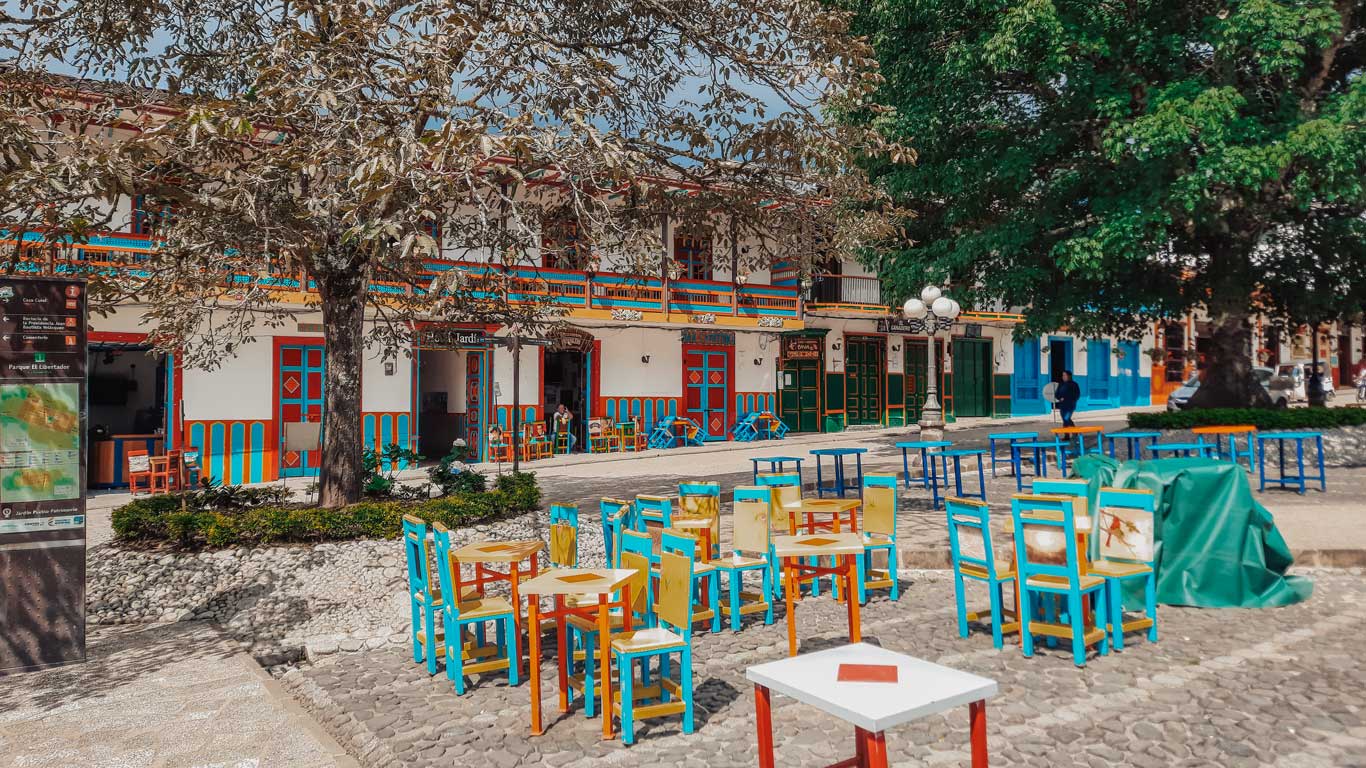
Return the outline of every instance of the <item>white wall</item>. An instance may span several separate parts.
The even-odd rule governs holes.
[[[412,376],[412,365],[409,357],[401,353],[389,358],[393,371],[392,375],[385,375],[383,351],[377,347],[368,345],[364,353],[362,363],[362,410],[372,412],[388,412],[407,411],[411,410]]]
[[[465,381],[465,355],[457,351],[423,351],[420,357],[422,370],[420,381],[421,392],[445,392],[447,396],[447,413],[462,413],[465,409],[466,394]]]
[[[905,337],[897,334],[889,334],[887,338],[886,358],[887,364],[887,374],[903,374],[905,358]]]
[[[1012,337],[1013,327],[1000,328],[987,326],[983,328],[983,336],[991,339],[993,344],[992,350],[993,358],[993,372],[997,374],[1014,374],[1014,342]]]
[[[601,340],[602,359],[600,365],[599,393],[604,397],[639,396],[666,397],[682,397],[682,351],[681,334],[675,330],[643,328],[591,328],[592,333]],[[642,364],[641,357],[649,354],[650,361]]]
[[[539,347],[523,347],[520,351],[520,366],[519,373],[520,387],[518,399],[523,406],[540,402],[542,396],[539,365]],[[510,350],[497,346],[493,353],[493,362],[496,404],[502,406],[511,406],[513,402],[513,356]],[[498,335],[506,335],[503,331]]]
[[[258,337],[255,342],[237,347],[234,356],[226,360],[214,371],[184,368],[183,381],[184,420],[273,420],[275,378],[272,339],[268,337]]]
[[[776,335],[765,333],[751,333],[741,332],[736,334],[735,363],[735,392],[776,392],[775,369],[781,346]],[[759,365],[755,364],[755,359],[759,360]]]

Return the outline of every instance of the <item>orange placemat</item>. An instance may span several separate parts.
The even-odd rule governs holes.
[[[796,543],[805,546],[823,546],[835,543],[838,540],[826,538],[809,538]]]
[[[898,667],[894,665],[848,664],[841,664],[838,669],[837,681],[844,682],[873,683],[898,683]]]
[[[561,581],[568,583],[578,583],[588,581],[596,581],[601,580],[601,577],[595,574],[572,574],[568,575],[556,577]]]

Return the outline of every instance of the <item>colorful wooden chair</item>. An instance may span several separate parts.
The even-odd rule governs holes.
[[[451,680],[458,695],[464,695],[466,675],[502,670],[507,670],[510,685],[518,685],[520,668],[520,647],[513,606],[503,597],[479,597],[449,601],[442,609],[444,634],[442,644],[445,656],[447,676]],[[451,554],[450,532],[440,523],[434,523],[432,527],[437,557],[437,568],[442,594],[454,594],[456,579],[460,566]],[[493,646],[481,645],[487,624],[493,624],[496,640]],[[467,628],[474,628],[479,641],[467,642]]]
[[[661,554],[661,578],[655,610],[656,626],[621,634],[612,641],[611,646],[619,676],[619,688],[614,693],[611,712],[620,718],[623,744],[634,744],[636,719],[682,714],[682,732],[691,734],[694,730],[692,656],[694,560],[686,555],[667,552]],[[678,677],[674,678],[672,670],[672,656],[678,654]],[[653,675],[649,668],[652,659],[658,659],[658,675]],[[656,703],[637,708],[637,701],[650,701],[657,699]],[[643,676],[638,682],[634,673],[638,662]]]
[[[130,494],[135,495],[140,492],[147,493],[152,493],[152,474],[150,456],[148,450],[131,450],[126,452],[125,459],[127,466],[126,472],[129,483]]]
[[[703,560],[708,561],[720,556],[720,484],[715,482],[692,481],[679,484],[679,509],[673,519],[701,519],[709,522],[709,538],[711,551],[704,554]]]
[[[653,540],[649,534],[625,529],[622,533],[620,540],[620,555],[631,553],[644,557],[650,565],[652,580],[658,580],[659,553],[655,549]]]
[[[969,634],[968,622],[990,619],[994,648],[1003,647],[1003,635],[1019,631],[1018,606],[1015,611],[1008,611],[1004,605],[1004,590],[1007,585],[1013,585],[1016,575],[1010,563],[997,559],[991,534],[989,505],[984,502],[948,496],[945,503],[949,534],[951,563],[954,576],[955,598],[960,636],[966,638]],[[989,613],[985,617],[981,611],[967,611],[965,597],[965,578],[981,582],[987,586],[990,603]]]
[[[1089,482],[1081,479],[1056,479],[1038,478],[1031,485],[1031,495],[1048,495],[1074,497],[1087,497],[1089,490]]]
[[[649,524],[655,524],[661,527],[670,527],[672,520],[672,498],[662,496],[641,494],[636,496],[633,512],[633,517],[631,526],[633,530],[644,532]]]
[[[411,613],[411,631],[414,662],[421,662],[425,659],[429,674],[437,674],[437,653],[428,650],[439,646],[441,639],[436,631],[438,616],[443,608],[440,590],[430,571],[427,543],[428,528],[425,520],[406,514],[402,520],[404,546],[407,563],[408,585]]]
[[[578,558],[577,536],[579,511],[577,505],[563,504],[552,504],[549,509],[550,529],[550,538],[549,559],[551,567],[573,568],[577,566]]]
[[[728,603],[722,605],[722,611],[728,615],[731,629],[736,632],[740,631],[742,615],[763,611],[765,624],[772,624],[774,595],[771,563],[775,561],[769,524],[771,488],[742,486],[735,489],[734,494],[731,554],[714,559],[711,564],[726,574],[729,593]],[[743,591],[743,575],[753,570],[761,575],[761,592]]]
[[[598,625],[595,618],[574,614],[566,620],[572,647],[577,648],[571,663],[574,667],[568,677],[571,703],[576,690],[583,699],[585,716],[592,717],[596,715],[598,696],[597,653],[600,642]],[[621,552],[621,567],[636,571],[629,581],[632,630],[645,629],[653,625],[652,609],[653,597],[652,579],[647,577],[650,570],[649,557],[633,552]],[[614,610],[609,617],[610,632],[616,634],[624,631],[625,624],[620,610]]]
[[[620,554],[620,535],[627,524],[631,509],[631,503],[627,501],[605,497],[600,500],[605,557],[608,567],[616,568]]]
[[[1156,499],[1150,490],[1106,488],[1099,489],[1097,505],[1098,526],[1096,535],[1099,557],[1089,565],[1089,572],[1107,579],[1108,619],[1111,643],[1116,650],[1123,649],[1123,634],[1147,628],[1149,642],[1157,642],[1157,612],[1155,566],[1155,521]],[[1123,608],[1123,585],[1129,581],[1142,581],[1144,588],[1144,616],[1125,622]]]
[[[719,608],[720,584],[720,569],[708,563],[703,562],[699,552],[699,543],[695,538],[665,530],[661,535],[660,546],[661,556],[670,553],[686,556],[693,560],[691,571],[695,590],[698,594],[699,605],[705,605],[705,609],[699,610],[694,609],[692,613],[694,621],[708,621],[712,633],[719,632],[721,628],[721,614]],[[663,576],[661,564],[661,581]]]
[[[757,485],[772,488],[770,511],[770,530],[773,535],[795,535],[800,517],[800,509],[803,504],[801,478],[798,472],[780,472],[776,473],[757,473]],[[780,565],[774,557],[771,569],[771,582],[774,586],[775,598],[781,596],[783,585],[780,573]]]
[[[867,602],[867,589],[889,588],[893,601],[899,601],[898,563],[896,522],[897,516],[897,477],[895,473],[869,473],[864,475],[863,490],[863,518],[861,530],[864,540],[865,552],[859,559],[858,597],[860,604]],[[878,551],[886,552],[886,568],[882,570],[872,568],[872,555]]]
[[[495,426],[488,431],[488,460],[492,462],[511,462],[513,448],[503,429]]]
[[[1085,627],[1086,600],[1097,598],[1104,606],[1107,583],[1104,577],[1083,571],[1084,559],[1078,543],[1078,518],[1085,517],[1086,499],[1017,494],[1012,500],[1017,575],[1021,596],[1020,605],[1022,646],[1025,657],[1033,656],[1035,634],[1071,641],[1075,665],[1085,666],[1087,646],[1096,645],[1101,656],[1109,653],[1108,633],[1100,626]],[[1065,600],[1067,624],[1037,620],[1033,617],[1035,597],[1046,601],[1058,596]]]

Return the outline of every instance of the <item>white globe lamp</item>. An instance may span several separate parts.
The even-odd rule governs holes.
[[[941,290],[936,286],[931,285],[923,288],[920,295],[920,300],[927,306],[932,305],[942,294]]]
[[[961,313],[961,305],[955,300],[951,300],[951,305],[948,316],[950,319],[957,318]]]
[[[954,302],[946,296],[940,296],[932,302],[931,309],[936,316],[948,318],[953,316],[950,313],[953,307]]]
[[[923,319],[926,315],[928,310],[924,302],[919,299],[911,298],[906,301],[903,307],[903,312],[906,317],[910,319]]]

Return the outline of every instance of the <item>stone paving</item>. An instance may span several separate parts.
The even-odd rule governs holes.
[[[94,628],[88,640],[88,662],[0,679],[0,768],[167,768],[174,766],[253,768],[344,768],[356,764],[254,661],[213,627],[199,622],[149,626]]]
[[[1366,621],[1366,587],[1360,570],[1299,570],[1315,580],[1314,596],[1303,604],[1275,610],[1208,610],[1161,607],[1156,645],[1132,635],[1123,652],[1090,659],[1086,668],[1074,667],[1069,650],[1044,648],[1027,660],[1012,641],[996,651],[980,626],[965,640],[957,635],[950,578],[944,572],[910,572],[897,604],[879,595],[863,610],[865,641],[997,679],[1001,692],[987,707],[992,766],[1273,766],[1287,768],[1366,766],[1366,662],[1360,641]],[[695,634],[696,734],[682,735],[678,717],[643,722],[632,747],[601,739],[601,721],[556,711],[552,682],[544,688],[547,733],[528,737],[528,685],[509,687],[502,675],[484,676],[461,698],[442,674],[430,678],[405,647],[347,654],[282,672],[281,683],[365,766],[476,765],[511,766],[751,766],[756,764],[752,688],[743,677],[745,666],[782,657],[787,650],[782,609],[771,627],[752,617],[741,633]],[[774,723],[781,765],[826,765],[851,754],[851,728],[800,704],[775,696]],[[886,738],[894,765],[967,765],[967,709],[897,728]],[[798,612],[804,652],[846,642],[842,608],[826,598],[804,601]],[[554,681],[554,666],[547,660],[542,671]]]

